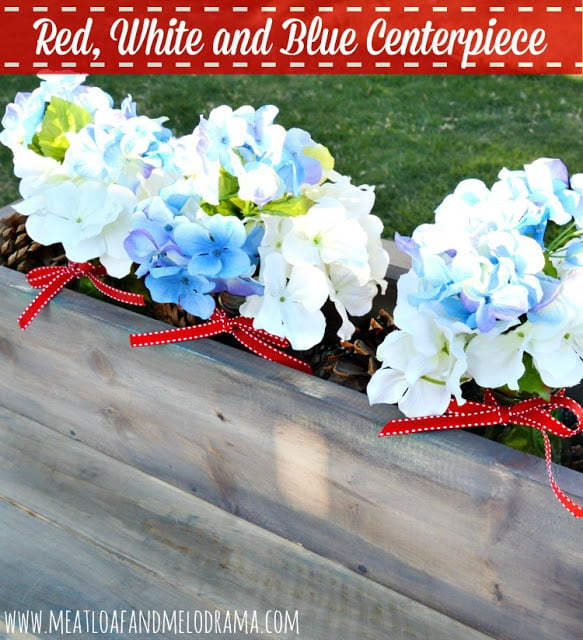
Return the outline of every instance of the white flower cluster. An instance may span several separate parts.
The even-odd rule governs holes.
[[[265,227],[265,237],[258,250],[261,257],[259,279],[264,285],[263,296],[249,296],[241,308],[242,315],[255,318],[254,325],[275,335],[287,337],[295,349],[307,349],[321,341],[324,335],[326,322],[321,308],[328,299],[333,303],[342,321],[338,334],[342,339],[350,339],[355,329],[348,316],[361,316],[370,311],[372,301],[378,290],[386,288],[385,276],[388,264],[388,256],[380,241],[382,226],[380,219],[370,213],[374,202],[374,192],[369,186],[355,187],[347,177],[330,171],[330,181],[302,191],[314,204],[305,215],[289,218],[262,213],[261,219]]]
[[[412,269],[399,280],[395,320],[400,329],[389,335],[377,352],[384,365],[369,382],[368,393],[371,402],[398,403],[402,412],[411,417],[444,413],[452,396],[463,403],[461,384],[472,379],[483,388],[505,388],[543,395],[552,388],[576,385],[583,377],[583,299],[580,294],[583,278],[583,174],[570,176],[560,160],[541,158],[519,171],[503,170],[491,190],[479,180],[466,180],[437,208],[435,223],[418,226],[411,238],[397,238],[399,246],[412,257]]]
[[[384,289],[388,256],[381,244],[382,222],[371,213],[375,192],[370,186],[355,187],[348,177],[335,173],[332,155],[300,128],[287,129],[274,122],[279,110],[273,106],[217,107],[199,121],[192,133],[177,139],[163,124],[164,120],[138,116],[130,96],[115,110],[112,98],[99,89],[83,85],[86,76],[47,76],[33,93],[20,93],[6,109],[0,141],[12,149],[23,201],[15,207],[27,217],[27,232],[40,244],[62,243],[68,258],[76,262],[98,259],[112,277],[125,277],[137,263],[137,277],[143,277],[154,301],[177,303],[205,320],[213,313],[218,293],[223,291],[246,298],[240,313],[254,319],[254,326],[288,339],[295,349],[308,349],[323,339],[327,321],[322,308],[329,299],[342,320],[338,335],[348,340],[355,329],[349,317],[367,314],[378,291]]]
[[[132,262],[122,246],[132,224],[132,213],[139,199],[151,194],[179,176],[172,164],[171,133],[161,125],[161,121],[138,116],[129,96],[119,109],[114,109],[111,97],[100,89],[83,85],[84,75],[73,76],[46,76],[36,90],[29,94],[18,93],[14,102],[8,106],[2,122],[4,128],[0,140],[13,150],[15,175],[21,179],[20,190],[23,201],[14,208],[28,217],[26,227],[31,239],[45,245],[61,242],[70,261],[82,262],[98,257],[110,275],[121,278],[129,273]]]

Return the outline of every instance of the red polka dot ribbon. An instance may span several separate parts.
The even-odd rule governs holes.
[[[222,309],[217,307],[208,321],[202,324],[153,332],[130,335],[130,343],[132,347],[138,347],[160,345],[200,339],[227,333],[235,337],[241,344],[254,353],[266,359],[282,364],[307,373],[313,373],[309,364],[281,350],[290,346],[288,340],[253,327],[253,319],[241,316],[231,317]]]
[[[108,274],[102,265],[95,265],[87,262],[83,263],[69,262],[67,266],[43,266],[32,269],[26,276],[28,282],[32,287],[42,288],[41,292],[35,297],[18,319],[19,326],[24,330],[29,326],[38,314],[50,301],[53,297],[75,278],[88,277],[97,289],[105,295],[117,301],[139,306],[145,305],[142,295],[119,290],[98,279]]]
[[[484,402],[468,401],[460,406],[453,397],[444,415],[396,419],[389,421],[378,435],[379,437],[442,430],[503,425],[526,425],[539,430],[544,440],[546,467],[550,483],[555,495],[562,505],[575,517],[583,517],[583,507],[570,499],[558,485],[552,470],[552,451],[549,433],[562,438],[567,438],[583,432],[583,408],[574,400],[564,395],[564,390],[552,395],[549,401],[539,397],[523,400],[513,405],[500,405],[490,390],[484,390]],[[571,429],[552,416],[551,411],[560,408],[566,409],[573,413],[577,420],[577,429]]]

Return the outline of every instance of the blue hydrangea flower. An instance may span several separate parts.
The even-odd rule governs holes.
[[[87,74],[38,74],[41,81],[39,89],[44,95],[46,102],[49,102],[52,96],[56,96],[77,104],[85,109],[92,115],[101,109],[110,109],[113,105],[113,98],[107,93],[98,87],[88,86],[83,84],[87,77]]]
[[[243,222],[233,216],[208,216],[199,207],[194,213],[192,204],[198,202],[189,181],[179,181],[170,187],[162,190],[160,196],[153,197],[143,202],[134,214],[134,227],[125,242],[126,251],[138,266],[136,273],[139,277],[146,276],[145,282],[154,300],[160,302],[173,302],[182,306],[191,313],[200,317],[208,317],[212,311],[210,301],[215,300],[210,294],[226,291],[240,296],[263,295],[263,285],[253,279],[259,260],[259,247],[264,231],[262,225],[250,226],[249,235]]]
[[[301,184],[317,185],[322,177],[322,165],[318,160],[305,154],[304,151],[306,147],[315,146],[315,143],[308,132],[298,128],[292,128],[287,131],[284,149],[281,162],[275,167],[277,172],[286,186],[287,190],[293,194],[299,194]]]
[[[199,146],[199,152],[209,161],[219,161],[222,167],[228,172],[234,175],[236,171],[235,167],[238,159],[233,149],[242,146],[245,141],[247,126],[245,119],[235,115],[230,107],[223,105],[214,109],[210,112],[208,120],[202,117],[198,129],[200,135]]]
[[[247,133],[244,146],[239,149],[246,162],[257,160],[266,164],[273,165],[280,162],[286,137],[286,131],[281,125],[273,124],[278,112],[277,106],[265,105],[256,110],[249,106],[241,107],[234,112],[235,115],[244,118],[247,123]]]
[[[189,273],[193,275],[202,275],[226,279],[247,275],[251,264],[249,257],[242,247],[248,238],[243,223],[238,219],[232,216],[213,215],[205,220],[206,224],[179,225],[174,232],[175,241],[185,255],[190,256],[188,267]]]
[[[110,95],[98,88],[82,85],[87,75],[68,75],[56,74],[54,75],[40,75],[41,81],[40,86],[30,93],[26,92],[17,93],[14,102],[7,105],[2,122],[3,130],[0,134],[0,142],[9,147],[14,151],[18,148],[27,148],[31,143],[35,134],[39,129],[48,103],[53,96],[72,102],[84,108],[92,115],[100,109],[110,109],[114,103]]]
[[[463,227],[457,232],[442,233],[443,229],[434,229],[439,225],[422,225],[410,238],[398,237],[399,247],[413,256],[413,269],[419,279],[416,291],[408,295],[408,303],[415,307],[429,304],[437,315],[451,321],[461,321],[470,329],[486,333],[496,329],[502,331],[543,300],[544,292],[541,283],[545,259],[542,248],[535,240],[510,229],[481,229],[473,234]]]
[[[213,292],[219,293],[217,292],[225,291],[231,294],[244,297],[255,295],[263,296],[264,290],[264,285],[250,277],[238,277],[229,279],[217,278],[208,278],[213,284]]]
[[[203,319],[208,319],[212,314],[215,308],[215,299],[209,294],[213,289],[213,284],[203,276],[193,275],[183,268],[175,266],[176,267],[157,267],[152,269],[146,278],[145,282],[153,299],[158,302],[178,304],[189,313]]]
[[[259,248],[265,235],[265,227],[262,225],[256,225],[248,232],[246,240],[242,247],[248,256],[252,266],[257,267],[260,259]]]
[[[209,278],[214,282],[214,292],[226,291],[231,294],[245,297],[253,295],[263,295],[264,289],[264,285],[251,277],[247,276],[240,276],[232,278]],[[257,225],[251,229],[248,234],[245,242],[242,247],[249,258],[251,264],[248,273],[254,273],[258,267],[260,258],[259,253],[259,247],[266,231],[263,226]]]
[[[525,165],[524,170],[512,171],[503,168],[499,175],[499,181],[492,186],[492,193],[495,197],[506,201],[507,207],[514,207],[514,214],[518,217],[515,227],[522,233],[536,239],[539,244],[544,245],[544,236],[549,220],[560,226],[568,223],[574,218],[583,222],[583,200],[580,194],[570,188],[568,171],[563,162],[557,159],[539,158],[532,163]]]
[[[22,146],[26,146],[30,145],[43,117],[46,105],[43,93],[36,90],[34,93],[28,93],[20,92],[16,94],[14,102],[7,105],[1,124],[4,129],[0,134],[0,142],[12,149]]]
[[[139,265],[135,273],[137,277],[142,277],[148,274],[151,269],[161,265],[165,256],[163,248],[163,243],[151,233],[143,229],[131,230],[124,243],[125,250],[134,263]],[[154,227],[153,231],[158,230]]]
[[[188,259],[182,254],[173,239],[173,233],[176,226],[186,220],[181,216],[175,215],[172,209],[159,197],[154,197],[142,203],[140,209],[134,213],[133,228],[124,242],[124,246],[131,259],[139,266],[135,274],[139,277],[143,277],[154,267],[178,265],[185,266]]]
[[[564,262],[572,268],[577,267],[583,267],[583,240],[579,239],[576,239],[567,244],[564,250]]]
[[[243,200],[252,202],[260,207],[272,201],[277,200],[283,196],[285,191],[285,186],[276,171],[271,167],[263,163],[254,161],[246,164],[238,177],[239,183],[239,189],[238,196]]]

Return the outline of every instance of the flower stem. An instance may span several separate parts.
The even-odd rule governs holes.
[[[564,229],[550,242],[548,247],[545,252],[549,256],[562,247],[571,239],[582,235],[582,230],[577,231],[575,222],[573,221]]]

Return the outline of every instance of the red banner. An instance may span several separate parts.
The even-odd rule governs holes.
[[[0,5],[0,72],[5,73],[247,73],[368,73],[484,73],[583,74],[582,0],[412,0],[365,2],[361,0],[262,0],[223,0],[127,2],[9,0]]]

